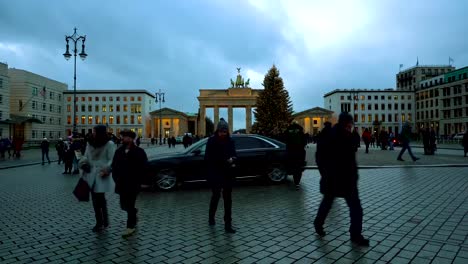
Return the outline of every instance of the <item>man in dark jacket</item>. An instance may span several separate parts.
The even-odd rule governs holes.
[[[300,182],[304,168],[306,154],[305,147],[307,144],[305,135],[303,127],[299,125],[295,120],[285,131],[285,138],[287,158],[288,170],[292,173],[296,190],[299,190]]]
[[[339,117],[339,121],[324,137],[317,150],[317,164],[321,173],[320,190],[323,195],[323,199],[314,222],[316,232],[321,236],[325,236],[323,225],[328,214],[336,197],[340,197],[345,198],[349,208],[351,221],[350,231],[351,241],[362,246],[369,246],[369,241],[362,236],[362,229],[363,213],[357,187],[358,183],[358,170],[355,155],[355,147],[351,130],[353,123],[353,117],[347,113],[342,113]],[[326,151],[323,151],[324,146]]]
[[[148,159],[145,151],[141,148],[135,145],[134,140],[136,135],[133,131],[125,130],[120,133],[122,138],[122,146],[116,150],[112,164],[112,175],[116,185],[115,188],[116,193],[120,195],[120,205],[122,209],[127,212],[127,228],[125,232],[122,236],[125,238],[131,235],[135,232],[137,221],[137,210],[135,207],[136,199],[141,187],[142,179],[147,170],[146,171]]]
[[[46,157],[48,161],[49,165],[51,163],[49,157],[49,141],[45,137],[41,143],[40,147],[42,152],[42,165],[44,165],[44,158]]]
[[[217,125],[217,129],[213,136],[209,138],[206,146],[205,157],[206,164],[208,171],[208,181],[212,189],[212,194],[209,211],[209,225],[211,226],[215,225],[215,216],[219,200],[221,195],[221,191],[223,191],[225,231],[228,233],[236,233],[232,226],[232,188],[234,180],[233,176],[233,172],[235,165],[236,153],[234,143],[229,134],[229,128],[227,123],[222,117]]]
[[[65,151],[65,146],[62,138],[59,138],[59,139],[55,146],[57,152],[58,158],[58,163],[60,166],[61,162],[65,163],[64,157]]]

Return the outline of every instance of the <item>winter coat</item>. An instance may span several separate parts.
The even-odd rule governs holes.
[[[112,176],[116,184],[115,188],[115,192],[119,194],[126,193],[138,193],[145,175],[147,173],[148,161],[147,156],[144,150],[137,146],[131,147],[126,153],[126,145],[123,145],[116,150],[112,163]]]
[[[40,147],[43,152],[48,152],[49,150],[49,142],[47,140],[43,140],[41,143]]]
[[[355,146],[353,142],[353,138],[352,133],[339,125],[335,125],[327,135],[326,137],[322,138],[321,145],[317,146],[317,164],[321,175],[320,188],[321,194],[337,197],[345,197],[350,195],[354,192],[357,192],[358,172],[355,154]]]
[[[220,138],[215,134],[215,135],[209,138],[206,146],[205,155],[205,161],[207,169],[207,179],[212,188],[217,188],[228,187],[233,185],[234,177],[234,169],[228,161],[231,158],[236,158],[236,152],[233,140],[229,136],[224,140]]]
[[[463,144],[465,153],[468,152],[468,131],[464,134],[463,139]]]
[[[100,193],[109,192],[113,190],[114,186],[114,181],[110,175],[104,176],[99,175],[103,169],[108,170],[106,171],[111,172],[111,167],[115,151],[115,146],[112,141],[108,141],[105,145],[96,148],[88,144],[85,153],[82,157],[79,162],[79,167],[82,169],[88,164],[91,170],[88,172],[83,171],[82,177],[88,184],[92,190],[96,193]]]
[[[371,133],[368,131],[364,131],[362,135],[362,138],[365,144],[369,144],[371,140]]]
[[[286,130],[284,136],[285,144],[286,142],[287,163],[290,171],[294,173],[294,170],[298,169],[303,170],[305,163],[306,154],[305,147],[307,144],[307,140],[302,127],[298,124],[291,124]]]

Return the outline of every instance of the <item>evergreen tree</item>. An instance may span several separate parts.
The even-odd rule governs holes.
[[[214,123],[209,117],[205,117],[205,127],[206,135],[204,136],[211,136],[214,132],[215,130]]]
[[[288,92],[285,88],[282,79],[279,75],[279,70],[273,65],[266,75],[263,82],[264,90],[261,91],[256,102],[256,109],[254,113],[256,121],[252,127],[252,132],[276,138],[279,138],[292,121],[292,104]]]

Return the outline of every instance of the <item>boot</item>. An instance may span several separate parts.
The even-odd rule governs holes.
[[[369,240],[364,238],[362,235],[352,235],[351,237],[351,241],[359,246],[367,246],[365,247],[369,246]]]

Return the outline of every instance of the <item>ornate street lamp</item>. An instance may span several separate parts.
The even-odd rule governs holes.
[[[165,93],[161,91],[161,89],[160,88],[158,93],[157,91],[155,94],[155,102],[158,103],[159,103],[159,144],[162,145],[162,103],[165,103]]]
[[[76,101],[77,103],[76,96],[76,59],[78,50],[77,49],[77,43],[81,40],[82,45],[82,49],[80,53],[78,54],[83,61],[86,59],[87,55],[85,51],[85,45],[86,35],[82,36],[78,36],[77,31],[76,33],[77,29],[75,26],[74,30],[74,34],[70,36],[65,36],[66,44],[66,51],[63,55],[67,61],[68,60],[70,59],[72,55],[69,51],[69,41],[71,40],[74,44],[73,54],[74,56],[74,83],[73,90],[74,88],[74,93],[73,120],[73,135],[76,135],[77,131],[76,116]]]

